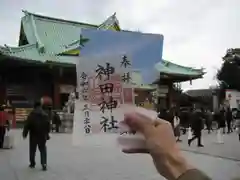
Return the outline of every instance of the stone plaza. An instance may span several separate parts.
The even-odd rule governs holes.
[[[0,162],[1,166],[0,171],[1,179],[6,180],[151,180],[164,179],[156,171],[149,155],[126,155],[121,152],[120,148],[112,143],[112,138],[98,136],[96,145],[84,143],[77,147],[72,147],[71,134],[51,134],[51,138],[48,144],[48,172],[42,172],[39,160],[39,152],[37,155],[37,164],[36,169],[28,169],[28,140],[23,141],[20,130],[14,130],[15,137],[15,148],[13,149],[0,151]],[[225,136],[225,144],[218,144],[214,142],[216,138],[216,134],[214,133],[210,135],[204,133],[204,148],[197,148],[194,143],[189,148],[187,145],[187,136],[182,137],[183,142],[180,145],[186,158],[195,166],[205,172],[215,180],[225,180],[240,177],[240,144],[235,133]]]

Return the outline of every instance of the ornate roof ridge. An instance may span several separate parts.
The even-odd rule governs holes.
[[[20,47],[9,46],[5,44],[6,45],[2,46],[0,44],[0,52],[9,53],[19,52],[24,51],[28,49],[32,49],[37,47],[37,44],[30,44],[19,46]]]
[[[200,69],[187,66],[180,65],[167,60],[161,60],[165,63],[167,63],[178,67],[181,68],[192,70],[197,71],[203,71],[203,68],[200,68]]]
[[[57,18],[43,15],[29,12],[25,10],[22,10],[22,12],[26,15],[24,16],[28,16],[32,15],[33,17],[42,18],[40,19],[50,20],[62,23],[67,23],[74,24],[85,25],[94,27],[98,27],[98,25],[91,24],[82,22],[75,21],[63,19],[64,18]]]
[[[111,26],[115,24],[118,26],[118,27],[120,31],[120,27],[118,19],[116,17],[116,12],[110,16],[103,22],[98,26],[98,29],[107,29]]]

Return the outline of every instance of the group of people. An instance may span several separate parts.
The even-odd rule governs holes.
[[[146,149],[123,149],[123,153],[149,153],[152,157],[154,161],[154,164],[159,173],[167,179],[188,180],[190,179],[211,180],[207,175],[190,165],[187,161],[181,154],[180,150],[177,145],[176,140],[180,142],[180,129],[181,119],[178,114],[179,113],[174,112],[171,114],[167,112],[163,112],[158,116],[163,119],[154,120],[142,114],[132,112],[124,116],[124,121],[131,129],[140,133],[144,136],[146,143]],[[50,106],[41,101],[35,101],[34,108],[30,114],[29,114],[25,123],[22,135],[24,139],[29,135],[29,142],[30,168],[34,168],[36,164],[35,159],[36,149],[39,148],[41,159],[42,170],[47,171],[47,154],[46,143],[50,138],[51,125],[52,111]],[[3,126],[5,127],[7,117],[0,108],[0,112],[1,134],[3,130]],[[202,113],[201,111],[195,110],[192,117],[197,121],[196,125],[191,127],[195,128],[199,122],[197,122]],[[196,129],[195,137],[200,137],[197,133]],[[173,134],[171,126],[175,129]],[[177,138],[178,139],[174,139],[174,133]]]
[[[192,179],[207,180],[211,180],[208,176],[202,172],[198,170],[188,163],[186,159],[182,156],[180,150],[177,145],[174,135],[178,137],[176,141],[180,141],[180,135],[177,134],[180,126],[180,119],[177,113],[174,113],[173,122],[169,123],[162,119],[155,120],[151,119],[144,115],[133,112],[125,115],[124,123],[126,123],[131,129],[140,133],[145,137],[146,145],[147,145],[145,150],[141,149],[121,149],[125,153],[150,153],[150,154],[154,160],[154,164],[159,173],[167,179],[171,180],[172,179],[185,180]],[[50,138],[49,134],[51,129],[50,123],[51,115],[51,108],[47,106],[42,102],[37,101],[34,105],[34,109],[29,115],[26,121],[23,131],[23,138],[26,138],[29,133],[30,153],[30,163],[29,167],[34,168],[36,163],[35,162],[35,158],[36,148],[38,148],[40,152],[42,168],[44,171],[47,170],[47,158],[46,143]],[[199,118],[197,117],[201,115],[201,111],[196,110],[193,114],[194,118]],[[172,127],[175,127],[174,132],[172,131],[171,124],[173,124]],[[195,135],[199,138],[199,133]],[[167,116],[164,118],[168,118]]]
[[[226,125],[227,127],[227,133],[230,133],[234,131],[235,130],[237,130],[238,138],[240,142],[240,110],[236,110],[236,111],[237,112],[233,113],[229,106],[225,108],[223,106],[219,111],[213,114],[213,118],[218,124],[219,130],[221,130],[224,135],[226,132]]]
[[[56,112],[52,110],[51,104],[47,103],[42,99],[40,100],[35,102],[34,105],[33,109],[28,116],[25,122],[22,135],[23,135],[24,140],[29,134],[29,159],[30,163],[29,167],[34,168],[36,163],[35,162],[35,158],[37,147],[40,151],[41,163],[43,171],[47,170],[47,156],[46,143],[50,138],[50,134],[49,136],[50,131],[54,131],[59,132],[59,129],[61,125],[61,120],[59,116]],[[0,105],[0,149],[5,147],[4,146],[4,141],[6,136],[6,132],[10,130],[9,114],[6,110],[6,106],[4,105]]]
[[[220,111],[214,112],[214,113],[209,110],[205,110],[202,108],[190,109],[182,111],[180,111],[175,108],[173,108],[169,110],[164,109],[160,110],[159,114],[159,118],[161,118],[167,120],[172,126],[176,139],[179,143],[180,140],[181,133],[181,129],[184,135],[186,133],[188,128],[192,128],[191,129],[193,133],[193,138],[189,139],[188,140],[189,147],[196,138],[198,141],[198,146],[203,148],[203,144],[201,142],[202,130],[203,130],[205,126],[210,134],[213,130],[213,121],[217,125],[216,129],[223,131],[220,133],[225,133],[226,126],[227,128],[227,133],[229,133],[233,132],[233,124],[235,124],[238,129],[239,140],[240,142],[240,111],[237,111],[236,115],[234,118],[232,110],[228,107],[222,107],[218,110]]]
[[[202,143],[201,142],[201,132],[203,128],[204,118],[204,114],[202,110],[200,109],[191,109],[188,111],[179,112],[177,109],[173,108],[168,111],[165,109],[161,110],[158,117],[167,121],[171,124],[174,131],[174,134],[176,138],[176,141],[179,142],[182,140],[180,138],[181,134],[181,130],[182,128],[184,135],[189,127],[193,130],[193,134],[194,134],[192,138],[188,140],[189,147],[191,144],[193,140],[198,139],[198,145],[199,147],[203,147]]]

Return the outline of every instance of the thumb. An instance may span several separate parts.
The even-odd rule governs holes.
[[[154,129],[154,125],[152,120],[148,117],[144,115],[137,112],[133,112],[135,113],[129,113],[125,114],[125,118],[124,121],[130,128],[132,130],[142,133],[145,137],[146,138],[152,135]]]

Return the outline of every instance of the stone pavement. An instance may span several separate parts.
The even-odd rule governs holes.
[[[51,139],[48,143],[48,171],[44,172],[40,171],[40,164],[33,170],[27,168],[28,164],[28,140],[24,141],[21,139],[19,131],[15,131],[16,137],[16,147],[11,150],[4,150],[0,151],[0,162],[1,166],[0,171],[0,179],[9,180],[158,180],[163,178],[159,176],[154,167],[151,158],[147,155],[126,155],[120,152],[119,147],[109,145],[113,139],[104,137],[99,141],[97,142],[98,146],[93,147],[83,143],[80,147],[71,147],[71,135],[65,134],[53,134]],[[236,177],[240,177],[240,163],[238,162],[226,159],[213,157],[189,152],[184,152],[184,154],[191,163],[208,174],[215,180],[221,180],[232,179]],[[39,162],[39,157],[36,161]]]
[[[234,132],[230,134],[226,134],[223,136],[224,142],[224,144],[221,144],[217,143],[217,136],[216,132],[211,132],[213,133],[209,134],[205,131],[203,131],[203,141],[204,147],[202,148],[197,147],[196,145],[197,141],[193,142],[191,145],[191,147],[188,146],[187,141],[187,136],[183,136],[181,139],[183,140],[183,142],[179,144],[182,150],[187,151],[194,152],[200,154],[210,155],[211,156],[224,158],[233,160],[240,161],[240,143],[238,140],[238,135]]]

